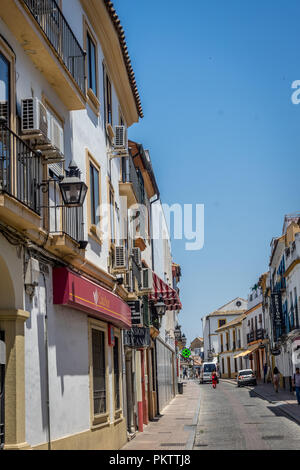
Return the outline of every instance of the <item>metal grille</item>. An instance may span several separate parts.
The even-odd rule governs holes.
[[[113,352],[114,356],[114,382],[115,402],[115,406],[116,410],[119,410],[121,406],[120,403],[120,376],[119,355],[119,342],[117,337],[115,337],[115,343]]]
[[[40,191],[39,187],[41,180],[41,176],[42,168],[40,155],[34,151],[1,121],[0,123],[0,191],[6,192],[14,197],[34,211],[40,214]]]
[[[5,426],[4,407],[4,385],[5,369],[5,365],[0,363],[0,450],[3,449],[5,437]],[[0,341],[4,341],[4,332],[0,331]]]
[[[122,157],[122,183],[132,183],[133,190],[136,198],[139,204],[144,204],[145,200],[145,191],[143,183],[143,178],[140,171],[136,169],[131,156],[127,157]]]
[[[27,7],[53,47],[56,53],[62,61],[74,79],[81,91],[85,94],[85,54],[55,0],[23,0]]]
[[[84,240],[84,230],[83,207],[66,207],[61,204],[61,198],[59,186],[59,180],[52,172],[52,179],[49,179],[48,184],[48,192],[44,195],[45,199],[43,208],[44,224],[45,229],[54,234],[66,234],[74,240],[78,242]]]
[[[94,415],[102,414],[106,412],[106,388],[105,353],[105,337],[103,331],[92,329],[92,341],[93,363],[93,385],[94,407]]]

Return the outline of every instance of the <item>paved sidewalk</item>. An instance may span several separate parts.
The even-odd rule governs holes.
[[[263,399],[267,400],[269,402],[278,406],[278,409],[300,424],[300,405],[298,405],[295,394],[285,390],[281,389],[276,393],[272,384],[268,383],[268,384],[261,382],[257,386],[253,387],[249,386],[245,387],[250,390],[256,395]],[[230,383],[236,386],[236,381],[229,379],[220,379]]]
[[[126,444],[121,450],[192,450],[194,442],[197,423],[200,407],[200,389],[198,380],[189,380],[184,382],[183,395],[177,395],[161,412],[162,417],[157,421],[151,422],[144,428],[144,432],[137,434],[135,438]]]

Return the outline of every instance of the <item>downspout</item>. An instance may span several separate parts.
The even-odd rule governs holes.
[[[153,235],[153,231],[152,222],[153,218],[152,209],[152,204],[158,201],[160,197],[159,193],[154,200],[150,202],[150,219],[151,239],[151,246],[152,266],[152,271],[154,271],[154,247],[152,235]],[[158,417],[160,415],[159,400],[158,384],[157,363],[157,341],[156,337],[154,341],[155,353],[155,374],[156,392],[157,412]]]
[[[152,234],[153,236],[153,231],[152,222],[153,218],[152,209],[152,204],[158,201],[159,201],[160,197],[159,193],[154,200],[150,201],[150,220],[151,238],[151,247],[152,265],[152,271],[154,271],[154,248]]]

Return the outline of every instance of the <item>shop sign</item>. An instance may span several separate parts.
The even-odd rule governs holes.
[[[271,294],[271,300],[272,312],[273,324],[275,328],[283,326],[282,325],[283,320],[282,301],[281,294],[280,292],[276,292]]]
[[[134,327],[129,330],[124,331],[124,346],[130,347],[133,348],[140,348],[149,347],[150,345],[150,330],[149,328],[141,327]]]
[[[128,305],[118,296],[86,278],[71,271],[66,268],[55,268],[53,271],[53,304],[68,306],[86,313],[91,316],[98,318],[120,328],[127,329],[131,328],[131,311]]]

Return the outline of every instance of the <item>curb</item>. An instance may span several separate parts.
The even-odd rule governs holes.
[[[197,408],[193,418],[192,425],[191,425],[193,428],[191,432],[185,447],[185,450],[193,450],[195,439],[197,428],[198,420],[200,411],[201,401],[201,394],[200,394],[197,405]]]
[[[264,395],[256,391],[255,388],[251,388],[248,386],[244,386],[244,388],[248,388],[247,389],[252,391],[255,395],[267,401],[271,404],[274,404],[274,401],[273,401]],[[296,417],[290,412],[287,410],[280,409],[281,412],[290,418],[291,418],[300,425],[300,418]],[[233,380],[225,379],[220,379],[227,383],[229,383],[233,385],[237,385],[236,384]],[[283,405],[288,405],[288,403],[284,404],[286,403],[282,402]]]

